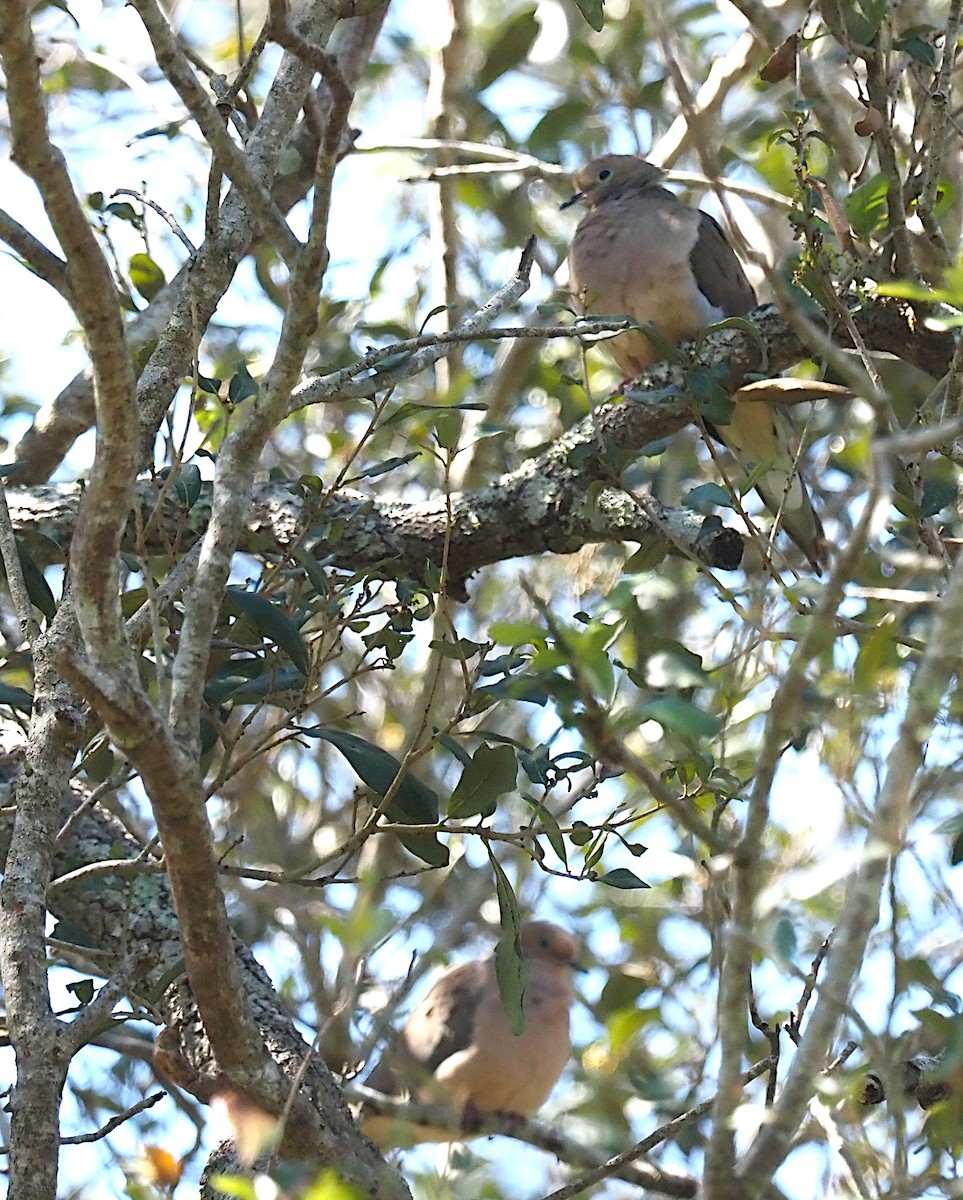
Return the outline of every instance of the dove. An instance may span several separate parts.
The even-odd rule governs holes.
[[[535,1112],[549,1096],[571,1055],[569,1015],[574,996],[573,972],[582,969],[577,960],[578,944],[571,934],[550,922],[538,920],[525,923],[520,930],[521,950],[529,971],[523,1000],[524,1030],[514,1035],[499,992],[494,955],[453,966],[440,975],[407,1020],[394,1045],[366,1079],[367,1086],[388,1095],[408,1094],[423,1102],[445,1103],[453,1110],[451,1128],[413,1126],[396,1118],[361,1112],[362,1130],[382,1147],[425,1141],[454,1141],[470,1133],[472,1123],[485,1113],[525,1116]]]
[[[638,156],[609,154],[591,161],[572,177],[577,191],[561,207],[582,203],[588,209],[575,230],[569,260],[571,287],[585,313],[628,315],[639,323],[653,323],[669,343],[695,338],[706,327],[726,317],[744,315],[756,306],[755,293],[721,227],[710,214],[694,209],[661,185],[665,172]],[[767,507],[780,517],[782,526],[819,574],[826,557],[827,542],[791,450],[791,421],[778,405],[736,399],[730,423],[719,429],[707,424],[710,434],[730,448],[746,468],[759,467],[755,485]],[[658,346],[640,330],[630,330],[605,341],[604,347],[628,378],[634,378],[664,356]]]

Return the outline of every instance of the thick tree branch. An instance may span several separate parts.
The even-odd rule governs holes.
[[[34,643],[35,697],[23,772],[19,757],[3,757],[3,782],[17,781],[15,819],[5,818],[3,883],[0,887],[0,966],[9,1032],[16,1058],[17,1076],[10,1095],[10,1185],[15,1194],[56,1200],[60,1103],[72,1046],[69,1029],[54,1017],[47,988],[46,907],[44,891],[54,869],[53,853],[61,812],[56,799],[66,792],[75,754],[83,736],[86,715],[61,674],[52,667],[51,658],[59,647],[78,638],[69,605],[62,606],[48,630]]]
[[[922,797],[916,783],[928,741],[948,684],[960,668],[959,630],[963,619],[963,558],[958,560],[936,613],[927,647],[914,672],[905,710],[895,743],[887,759],[886,771],[867,834],[861,863],[849,886],[841,920],[837,925],[824,979],[817,987],[818,999],[770,1120],[757,1135],[738,1174],[749,1183],[770,1178],[787,1152],[811,1094],[812,1081],[823,1065],[831,1039],[863,959],[868,938],[878,916],[881,890],[888,870],[889,856],[900,852]]]
[[[18,254],[35,274],[49,284],[73,307],[65,262],[49,250],[45,245],[5,211],[0,210],[0,238]]]
[[[97,903],[91,903],[91,892],[82,878],[49,894],[51,911],[85,936],[85,944],[96,945],[105,958],[98,961],[101,969],[118,969],[125,961],[132,940],[144,951],[144,968],[130,987],[131,994],[152,1009],[160,1009],[168,1025],[160,1039],[158,1064],[179,1084],[205,1100],[227,1083],[183,971],[184,956],[168,880],[154,859],[146,861],[142,873],[133,875],[121,868],[115,877],[100,875],[95,882]],[[408,1192],[399,1176],[358,1133],[330,1071],[301,1038],[266,975],[249,951],[231,934],[228,939],[259,1034],[286,1082],[274,1111],[280,1113],[292,1080],[299,1074],[303,1103],[297,1106],[281,1151],[288,1157],[321,1165],[336,1165],[342,1177],[365,1196],[407,1200]],[[71,874],[81,861],[137,858],[141,849],[116,820],[97,804],[82,815],[57,849],[52,864],[53,879]],[[86,800],[83,790],[66,787],[46,797],[55,820],[60,823]],[[0,817],[0,863],[11,869],[10,816]],[[63,797],[60,803],[49,803],[51,795]],[[257,1100],[267,1108],[264,1089]]]

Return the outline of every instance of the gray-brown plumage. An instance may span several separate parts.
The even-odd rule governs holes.
[[[406,1125],[397,1119],[362,1113],[362,1128],[376,1143],[385,1146],[425,1141],[453,1140],[463,1136],[462,1114],[494,1112],[527,1115],[538,1109],[549,1095],[570,1056],[569,1011],[574,997],[573,972],[577,967],[578,944],[568,932],[548,922],[534,921],[523,925],[519,939],[530,972],[524,998],[525,1028],[520,1035],[512,1034],[498,989],[493,956],[457,965],[443,973],[411,1014],[395,1044],[367,1078],[367,1086],[390,1095],[408,1094],[426,1102],[447,1103],[454,1112],[451,1129]]]
[[[726,317],[747,314],[756,304],[755,293],[721,227],[709,214],[693,209],[661,185],[665,173],[645,160],[633,155],[606,155],[592,161],[573,176],[577,192],[563,207],[581,201],[588,209],[575,231],[569,259],[571,285],[584,312],[611,315],[626,314],[641,323],[653,323],[669,342],[679,342],[694,338],[709,325]],[[791,448],[791,426],[788,416],[769,403],[736,403],[730,425],[709,431],[737,454],[744,466],[766,465],[755,485],[767,506],[781,517],[782,526],[819,572],[827,548],[822,528],[796,467]],[[661,358],[659,348],[640,330],[631,330],[601,343],[625,374],[632,379]]]

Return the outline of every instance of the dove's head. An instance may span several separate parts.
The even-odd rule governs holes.
[[[659,185],[665,173],[657,166],[638,156],[610,154],[594,159],[573,175],[573,183],[578,191],[560,206],[564,208],[581,201],[590,209],[626,191]]]
[[[520,933],[521,946],[524,957],[529,960],[540,960],[557,965],[569,967],[576,970],[584,970],[578,960],[579,945],[576,939],[565,930],[549,922],[543,921],[531,921],[522,926]]]

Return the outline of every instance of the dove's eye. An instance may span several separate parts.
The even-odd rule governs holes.
[[[598,177],[599,181],[605,181],[612,176],[612,172],[610,168],[604,168],[598,172]]]

